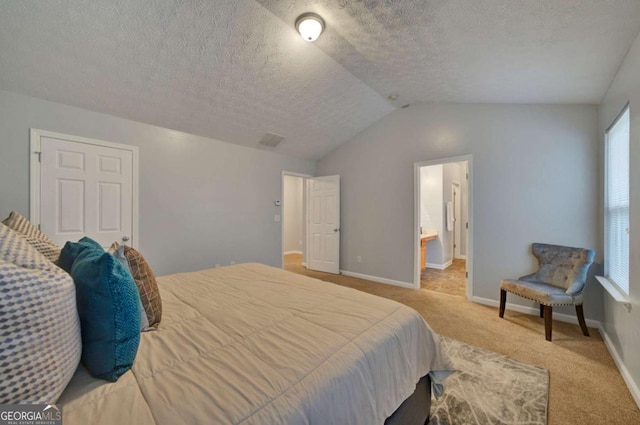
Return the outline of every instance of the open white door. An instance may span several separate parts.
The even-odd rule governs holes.
[[[42,230],[55,242],[61,246],[67,241],[76,241],[84,236],[88,236],[107,248],[115,241],[137,246],[135,188],[137,179],[135,175],[137,159],[137,152],[134,147],[120,145],[35,130],[32,135],[33,150],[39,153],[40,161],[34,165],[38,168],[39,180],[33,189],[38,193],[33,193],[36,211],[32,211],[32,215],[40,225]]]
[[[308,269],[339,274],[340,240],[340,175],[316,177],[309,179],[309,235]]]

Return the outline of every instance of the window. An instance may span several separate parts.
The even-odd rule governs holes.
[[[607,131],[605,139],[605,276],[627,295],[629,294],[629,173],[630,117],[628,105],[618,117]]]

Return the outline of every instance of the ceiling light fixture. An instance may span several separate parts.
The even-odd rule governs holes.
[[[320,35],[325,28],[325,24],[323,19],[318,15],[314,13],[305,13],[298,17],[295,24],[296,28],[304,40],[308,42],[312,42],[316,40]]]

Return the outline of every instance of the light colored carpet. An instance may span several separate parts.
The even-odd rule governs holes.
[[[441,336],[442,349],[448,354],[457,372],[445,380],[445,393],[441,398],[433,400],[432,404],[430,425],[547,425],[547,415],[549,375],[547,370],[523,363],[498,354],[469,345],[457,340]]]
[[[505,355],[513,359],[549,370],[550,377],[548,425],[591,424],[623,425],[640,424],[640,412],[596,329],[590,329],[591,338],[583,336],[578,325],[554,321],[553,328],[553,342],[545,341],[543,320],[538,317],[507,310],[504,320],[498,317],[498,309],[470,302],[464,297],[450,295],[424,289],[412,290],[346,276],[310,271],[300,265],[300,258],[285,258],[285,268],[295,272],[356,289],[404,303],[421,313],[435,332],[493,352]]]

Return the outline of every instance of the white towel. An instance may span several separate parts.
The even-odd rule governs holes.
[[[447,227],[447,231],[453,231],[454,229],[454,223],[455,221],[453,208],[453,204],[450,200],[446,205],[446,213]]]

